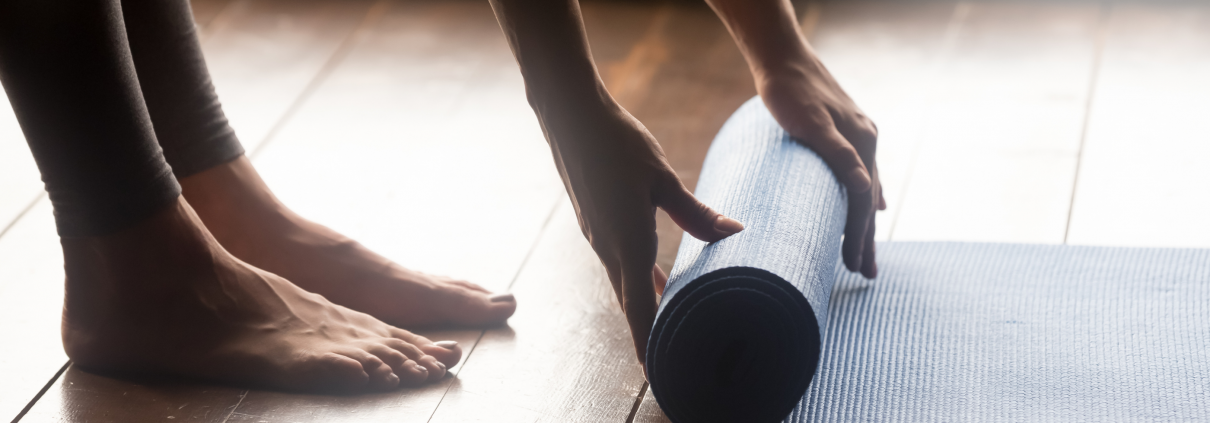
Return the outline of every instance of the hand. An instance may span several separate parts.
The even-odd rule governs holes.
[[[875,159],[878,130],[875,125],[845,93],[826,69],[812,55],[801,63],[784,62],[776,69],[754,72],[758,91],[769,110],[782,127],[795,139],[813,150],[827,162],[847,190],[849,202],[842,253],[845,265],[851,271],[860,271],[868,279],[877,275],[875,259],[875,210],[886,210]]]
[[[587,106],[549,108],[540,117],[553,151],[556,164],[574,207],[583,233],[602,262],[629,324],[640,363],[645,363],[646,347],[657,309],[655,293],[662,290],[667,278],[656,265],[657,239],[654,213],[656,207],[663,208],[678,225],[696,238],[709,242],[720,240],[744,229],[739,222],[721,215],[700,202],[687,190],[667,161],[658,143],[642,124],[610,100],[594,101]]]

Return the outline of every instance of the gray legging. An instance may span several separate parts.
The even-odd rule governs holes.
[[[33,154],[54,207],[59,235],[67,238],[108,234],[140,221],[177,198],[181,191],[177,180],[239,157],[244,151],[224,115],[206,68],[187,0],[87,0],[66,2],[35,0],[0,1],[0,78]]]

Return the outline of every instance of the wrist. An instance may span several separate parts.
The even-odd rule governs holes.
[[[768,52],[749,61],[750,69],[754,77],[758,82],[784,78],[798,78],[811,77],[820,74],[825,69],[812,50],[803,42],[798,47],[788,46],[776,52]]]
[[[573,84],[543,84],[537,87],[527,85],[527,99],[546,132],[549,138],[571,131],[576,131],[590,126],[604,116],[614,115],[624,111],[608,92],[603,83],[598,77],[588,81],[583,81]]]

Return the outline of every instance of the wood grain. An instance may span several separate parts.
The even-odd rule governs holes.
[[[930,101],[923,142],[916,153],[902,203],[890,235],[893,240],[941,240],[1062,243],[1066,223],[1102,16],[1100,5],[1045,3],[972,3],[957,31],[956,43],[940,69],[940,81]]]
[[[114,423],[162,421],[181,422],[225,422],[242,399],[246,390],[228,387],[199,385],[188,383],[137,383],[96,375],[70,367],[47,391],[28,414],[22,418],[22,422],[69,422]]]
[[[1210,134],[1204,125],[1210,114],[1210,19],[1210,6],[1203,3],[1169,4],[1126,4],[1113,7],[1084,149],[1067,242],[1078,244],[1179,247],[1210,247],[1210,221],[1203,212],[1210,208],[1210,169],[1204,163],[1210,155]]]
[[[631,422],[636,423],[669,423],[670,421],[660,408],[649,387],[646,391],[641,403],[637,409]]]

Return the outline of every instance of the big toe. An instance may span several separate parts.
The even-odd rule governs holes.
[[[297,366],[285,370],[285,376],[280,379],[284,382],[285,388],[294,390],[307,391],[348,392],[356,392],[364,390],[370,381],[370,376],[364,369],[362,363],[349,357],[333,353],[327,353],[318,356],[302,360]]]
[[[464,288],[456,288],[450,294],[452,298],[446,312],[452,322],[458,324],[476,326],[499,324],[504,322],[515,313],[517,306],[516,298],[510,293],[498,294],[492,294]]]

